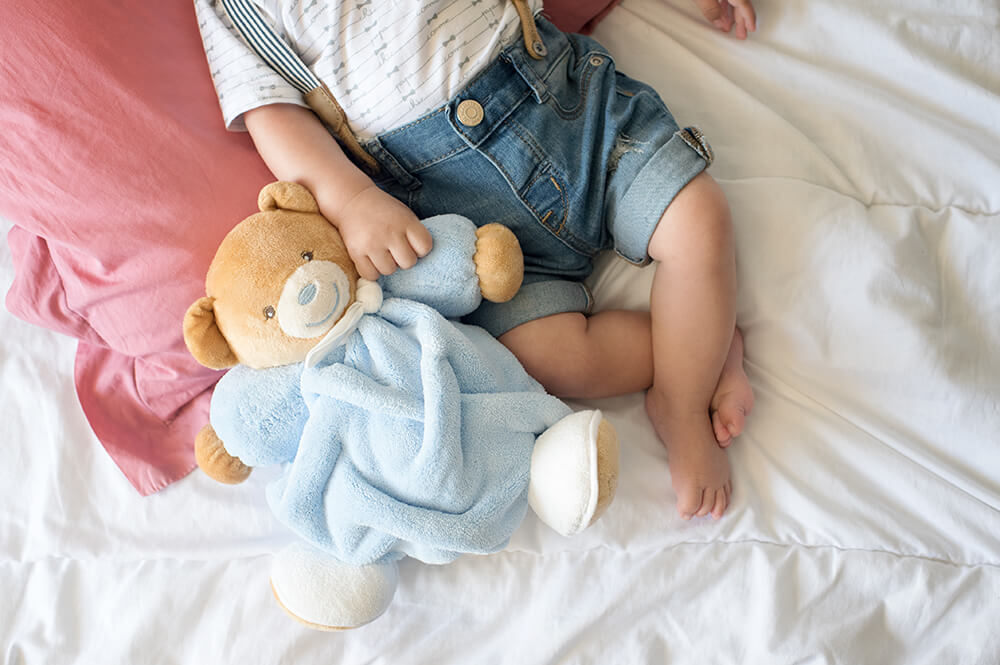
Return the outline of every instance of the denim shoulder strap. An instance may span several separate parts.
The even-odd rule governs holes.
[[[303,94],[304,101],[330,129],[346,151],[370,174],[378,173],[379,166],[372,156],[364,150],[350,129],[345,113],[328,88],[303,62],[287,43],[270,27],[251,0],[222,0],[222,4],[239,34],[250,48],[277,73]]]

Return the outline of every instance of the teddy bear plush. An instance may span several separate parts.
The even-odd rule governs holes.
[[[233,484],[245,480],[254,466],[281,464],[281,473],[265,490],[274,514],[296,534],[293,544],[276,554],[271,573],[271,587],[283,609],[316,629],[351,628],[376,619],[388,606],[397,585],[397,561],[407,555],[429,563],[446,563],[466,553],[491,553],[503,548],[530,506],[542,521],[567,536],[591,525],[612,500],[618,479],[618,442],[613,428],[599,411],[573,412],[528,376],[510,352],[482,329],[456,321],[486,299],[502,303],[517,293],[523,272],[523,258],[515,236],[500,224],[477,227],[466,218],[450,214],[423,220],[434,239],[434,249],[415,266],[373,282],[360,278],[335,227],[321,215],[311,193],[296,183],[278,182],[261,190],[257,212],[237,225],[222,242],[208,271],[205,296],[191,305],[184,319],[184,338],[194,358],[210,368],[231,368],[215,386],[209,422],[195,440],[198,465],[214,479]]]

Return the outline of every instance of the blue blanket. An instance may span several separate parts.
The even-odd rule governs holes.
[[[570,412],[568,407],[529,377],[511,353],[483,330],[446,319],[438,308],[455,317],[473,310],[479,301],[478,287],[468,288],[475,242],[474,227],[465,219],[448,216],[425,221],[435,238],[435,249],[412,269],[381,280],[386,296],[379,311],[362,316],[353,332],[312,366],[295,365],[264,370],[235,367],[220,382],[213,397],[211,422],[230,452],[252,466],[283,463],[283,473],[268,489],[268,499],[277,517],[303,538],[342,561],[358,565],[392,560],[408,555],[429,563],[447,563],[463,553],[489,553],[503,548],[525,515],[531,454],[536,436]],[[425,290],[437,309],[417,300]]]

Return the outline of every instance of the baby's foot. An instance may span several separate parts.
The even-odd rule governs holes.
[[[730,469],[726,452],[716,441],[708,415],[698,415],[685,421],[676,421],[667,416],[663,408],[664,398],[654,389],[648,390],[646,398],[646,409],[658,436],[667,448],[669,466],[674,489],[677,495],[677,508],[682,518],[686,520],[694,516],[704,516],[710,513],[715,519],[719,519],[728,506],[731,493]]]
[[[711,420],[715,437],[721,447],[728,447],[743,430],[748,416],[754,405],[754,396],[743,366],[743,338],[738,328],[734,334],[731,346],[710,405]]]

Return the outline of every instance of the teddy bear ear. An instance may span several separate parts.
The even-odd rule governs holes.
[[[202,297],[189,307],[184,317],[183,326],[183,334],[186,346],[199,363],[211,369],[226,369],[239,363],[229,344],[218,327],[213,306],[214,298]]]
[[[279,181],[265,186],[258,195],[258,206],[261,212],[265,212],[280,209],[298,212],[311,213],[319,213],[319,208],[315,199],[308,189],[298,183],[283,181]]]

